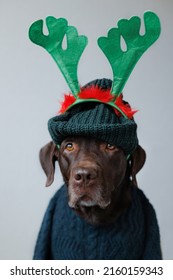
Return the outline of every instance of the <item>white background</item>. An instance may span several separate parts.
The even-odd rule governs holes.
[[[159,15],[162,26],[161,38],[147,51],[138,63],[127,83],[124,90],[124,97],[131,103],[132,107],[140,109],[135,118],[138,125],[138,134],[140,143],[147,153],[147,162],[138,176],[139,185],[153,204],[156,211],[160,227],[163,255],[165,259],[173,259],[173,205],[172,198],[173,194],[172,177],[172,138],[173,134],[172,115],[173,96],[172,92],[173,56],[172,52],[173,46],[173,0],[87,0],[0,0],[0,128],[1,134],[0,159],[0,259],[32,259],[34,246],[42,218],[50,198],[61,185],[62,179],[59,170],[57,169],[55,183],[49,188],[45,188],[45,176],[39,164],[38,154],[41,147],[51,140],[47,130],[47,121],[56,114],[59,108],[59,102],[62,98],[64,92],[68,92],[68,87],[52,58],[47,54],[45,50],[31,43],[28,38],[28,29],[33,21],[51,15],[57,17],[64,17],[68,20],[69,24],[77,27],[80,34],[86,35],[90,41],[80,61],[78,72],[80,84],[82,85],[96,78],[112,78],[112,73],[109,64],[96,43],[98,37],[105,36],[110,28],[115,26],[119,18],[129,18],[134,15],[142,17],[145,10],[152,10]]]

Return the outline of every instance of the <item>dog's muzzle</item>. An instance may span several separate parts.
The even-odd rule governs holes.
[[[104,209],[111,203],[110,198],[106,198],[104,191],[104,187],[102,186],[101,177],[99,169],[96,164],[94,164],[90,162],[84,163],[86,164],[83,163],[73,168],[70,175],[69,185],[68,187],[69,201],[68,203],[70,207],[76,209],[82,207],[91,207],[98,206],[103,209]]]

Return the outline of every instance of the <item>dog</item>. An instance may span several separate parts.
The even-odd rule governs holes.
[[[137,128],[133,115],[137,111],[132,109],[129,103],[123,100],[122,90],[133,68],[144,52],[156,41],[160,34],[160,23],[157,15],[148,11],[144,16],[146,31],[143,38],[138,34],[140,19],[133,16],[130,20],[121,20],[121,26],[110,30],[107,37],[101,37],[97,40],[99,46],[106,56],[110,63],[113,71],[113,81],[105,78],[94,80],[81,87],[77,77],[77,66],[81,55],[86,45],[86,36],[76,36],[78,30],[68,26],[66,20],[49,17],[46,20],[50,34],[45,36],[42,29],[42,21],[36,21],[30,26],[29,34],[31,41],[45,48],[51,55],[56,62],[69,86],[71,93],[65,95],[58,114],[48,121],[48,130],[53,141],[44,146],[40,152],[40,162],[47,176],[46,186],[50,186],[54,180],[55,162],[58,161],[65,184],[59,189],[51,200],[44,217],[35,249],[35,259],[129,259],[161,259],[159,232],[155,211],[141,190],[137,186],[136,174],[141,170],[145,162],[146,154],[142,147],[138,145]],[[69,45],[77,46],[74,57],[71,56],[71,48],[65,52],[61,49],[62,40],[66,33]],[[121,49],[118,35],[122,35],[128,46],[128,50],[124,53]],[[155,29],[152,22],[156,23]],[[151,39],[150,33],[154,34]]]
[[[102,225],[113,222],[128,206],[131,200],[130,193],[130,189],[132,185],[137,187],[136,175],[142,168],[145,162],[146,154],[143,148],[139,145],[131,156],[129,161],[121,149],[108,143],[85,137],[67,137],[62,143],[59,149],[57,147],[53,142],[51,142],[44,146],[40,151],[40,161],[43,169],[47,176],[46,186],[51,185],[54,179],[55,162],[58,161],[63,178],[68,190],[68,206],[88,222],[94,225]]]
[[[51,200],[45,214],[37,240],[33,259],[41,260],[50,259],[66,260],[89,259],[99,260],[118,259],[162,259],[159,229],[156,216],[154,209],[142,191],[138,188],[136,174],[143,168],[146,158],[146,154],[143,148],[139,144],[130,156],[126,155],[123,150],[118,147],[91,137],[73,136],[64,139],[59,147],[52,142],[45,145],[40,151],[40,159],[41,165],[47,177],[46,186],[50,186],[54,182],[55,164],[57,160],[65,183],[55,194]]]

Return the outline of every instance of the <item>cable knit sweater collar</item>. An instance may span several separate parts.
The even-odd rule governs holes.
[[[132,202],[129,208],[125,210],[123,214],[113,224],[105,226],[92,226],[75,214],[69,207],[67,203],[67,191],[66,186],[63,186],[55,195],[50,202],[44,217],[35,248],[34,259],[62,259],[66,260],[83,259],[152,259],[161,259],[160,236],[156,215],[152,206],[141,190],[136,188],[132,189]]]

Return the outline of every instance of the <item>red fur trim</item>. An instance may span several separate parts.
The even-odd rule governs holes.
[[[64,113],[69,107],[70,106],[74,103],[76,99],[75,98],[73,95],[69,94],[65,94],[64,96],[64,100],[61,104],[61,109],[60,107],[59,113]]]
[[[93,86],[86,88],[82,89],[80,93],[78,95],[80,99],[95,99],[100,101],[104,103],[110,102],[113,98],[112,94],[110,93],[110,89],[106,90],[101,89],[97,86]]]
[[[130,106],[129,104],[125,104],[123,100],[123,96],[122,94],[116,99],[115,103],[118,108],[120,108],[121,111],[130,119],[132,119],[134,114],[139,110],[133,110]],[[121,116],[121,113],[117,110],[115,109],[116,114],[119,116]]]
[[[81,89],[81,91],[78,95],[78,98],[83,100],[94,99],[104,103],[108,103],[112,101],[113,101],[114,96],[111,93],[109,88],[109,90],[105,90],[101,89],[96,86],[92,86],[90,87]],[[123,102],[123,95],[121,94],[120,96],[116,98],[115,103],[116,106],[130,119],[132,119],[134,114],[138,111],[136,110],[131,109],[130,105]],[[71,94],[65,94],[64,96],[64,100],[61,104],[61,109],[60,107],[59,113],[64,113],[76,100],[76,98]],[[117,116],[121,116],[122,114],[118,110],[114,108],[114,110]]]
[[[78,95],[79,99],[95,99],[100,101],[104,103],[110,102],[113,98],[113,97],[110,92],[110,88],[109,90],[103,90],[96,86],[92,86],[90,87],[81,89],[81,91]],[[61,109],[60,107],[59,113],[63,113],[76,101],[75,97],[71,94],[65,94],[64,96],[64,100],[61,104]]]

